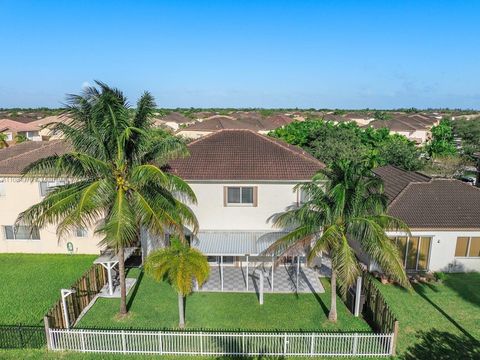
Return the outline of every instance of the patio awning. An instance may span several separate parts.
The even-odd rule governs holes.
[[[206,255],[225,256],[231,256],[258,255],[268,248],[272,244],[287,233],[285,232],[259,231],[238,231],[234,230],[216,231],[211,231],[205,230],[199,232],[192,242],[192,245]]]
[[[93,264],[96,264],[117,263],[118,261],[117,253],[112,250],[108,250],[104,252],[104,253],[94,260]],[[124,248],[124,259],[126,260],[135,252],[136,248],[134,247]]]

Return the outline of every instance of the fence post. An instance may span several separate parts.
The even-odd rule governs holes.
[[[200,350],[202,356],[203,354],[203,332],[201,332],[200,335]]]
[[[391,356],[395,356],[396,354],[396,344],[398,336],[399,324],[398,320],[397,319],[394,323],[393,335],[391,340],[390,349],[390,354]]]
[[[315,335],[316,334],[312,333],[311,338],[311,342],[310,353],[312,357],[314,354],[314,347]]]
[[[283,353],[285,357],[287,353],[287,348],[288,340],[286,332],[284,335],[284,351]]]
[[[159,351],[160,355],[163,354],[163,349],[162,336],[162,332],[159,332],[158,336],[159,338]]]
[[[52,344],[50,332],[50,320],[48,316],[44,316],[44,324],[46,340],[47,348],[48,350],[52,350]]]
[[[358,342],[358,333],[355,333],[354,335],[353,344],[352,355],[356,355],[357,354]]]
[[[123,329],[121,333],[122,338],[123,352],[125,355],[127,352],[126,339],[125,335],[125,331]]]
[[[85,352],[85,345],[84,330],[81,330],[81,334],[80,332],[81,338],[80,336],[81,342],[81,346],[82,352]]]

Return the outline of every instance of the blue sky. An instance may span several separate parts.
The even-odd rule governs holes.
[[[67,93],[79,93],[83,85],[98,79],[123,89],[133,104],[144,89],[152,92],[160,107],[283,107],[348,108],[447,107],[480,108],[480,1],[386,1],[247,1],[47,1],[0,0],[0,107],[60,106]]]

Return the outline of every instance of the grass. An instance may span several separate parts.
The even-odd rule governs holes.
[[[221,329],[271,330],[284,329],[289,330],[366,331],[371,331],[364,319],[353,317],[348,311],[342,301],[338,298],[338,322],[334,324],[328,321],[327,316],[330,303],[330,287],[327,281],[322,282],[327,291],[322,294],[265,294],[264,305],[259,305],[256,294],[252,293],[195,293],[187,298],[186,305],[186,326],[190,328]],[[158,329],[163,328],[175,328],[178,324],[178,316],[177,295],[168,283],[157,283],[147,276],[143,276],[135,268],[129,276],[139,276],[140,285],[136,294],[132,291],[129,295],[130,314],[127,318],[119,320],[115,315],[118,311],[119,299],[98,299],[96,303],[80,322],[77,327],[140,328]]]
[[[0,324],[14,324],[37,325],[43,324],[43,316],[60,296],[60,288],[70,286],[87,269],[91,266],[95,256],[81,255],[21,254],[0,254],[0,273],[2,274],[0,298]]]
[[[398,317],[400,329],[397,350],[405,359],[439,359],[456,358],[469,359],[480,358],[480,273],[468,273],[464,274],[448,274],[443,283],[414,284],[414,291],[410,293],[400,288],[390,285],[384,285],[380,286],[381,291],[385,296],[392,309]]]

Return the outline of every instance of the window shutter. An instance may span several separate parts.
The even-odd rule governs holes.
[[[255,186],[253,188],[253,206],[256,207],[258,206],[258,188],[259,187]]]
[[[223,201],[224,207],[227,207],[227,202],[228,192],[228,188],[229,187],[225,186],[222,188],[224,189],[223,194]]]

